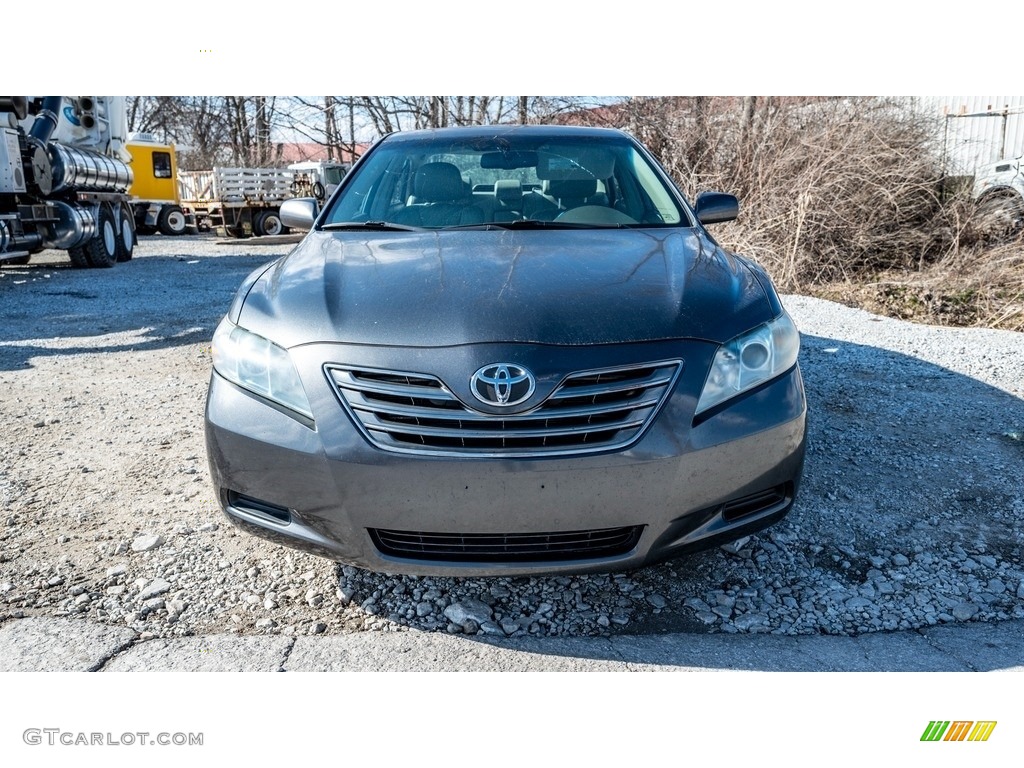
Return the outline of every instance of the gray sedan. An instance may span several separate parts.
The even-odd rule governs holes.
[[[628,134],[606,129],[490,126],[393,134],[376,143],[319,212],[313,200],[290,200],[281,210],[286,224],[311,230],[291,254],[250,274],[213,337],[214,366],[205,413],[210,470],[224,511],[231,521],[254,534],[363,568],[394,573],[462,575],[602,571],[633,568],[743,536],[780,520],[792,507],[803,465],[806,406],[798,362],[799,335],[762,268],[719,247],[704,225],[736,217],[739,203],[731,195],[704,192],[690,205],[651,155]]]

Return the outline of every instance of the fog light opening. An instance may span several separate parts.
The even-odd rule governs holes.
[[[269,518],[277,523],[290,524],[292,515],[289,509],[261,500],[241,494],[231,490],[226,490],[226,497],[228,506],[259,517]]]
[[[730,501],[723,506],[722,517],[726,522],[732,522],[774,509],[789,501],[792,497],[791,484],[787,483],[751,495]]]

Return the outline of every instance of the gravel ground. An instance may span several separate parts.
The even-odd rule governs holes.
[[[28,266],[0,268],[3,325],[0,342],[0,621],[20,616],[76,616],[133,628],[145,638],[222,632],[308,634],[415,629],[454,633],[556,636],[698,632],[850,635],[933,625],[1024,618],[1024,338],[1018,333],[912,325],[808,297],[783,297],[803,334],[802,364],[811,412],[804,484],[794,511],[773,529],[732,545],[635,572],[567,577],[446,579],[382,576],[305,555],[241,533],[217,509],[206,461],[201,414],[210,370],[209,338],[246,273],[291,248],[288,239],[228,242],[199,237],[143,239],[133,261],[110,270],[72,270],[63,253],[43,252]]]

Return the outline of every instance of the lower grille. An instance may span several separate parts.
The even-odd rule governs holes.
[[[643,526],[625,527],[562,532],[514,534],[465,534],[368,529],[374,545],[385,555],[422,560],[483,563],[542,562],[604,558],[622,555],[633,549],[639,541]]]

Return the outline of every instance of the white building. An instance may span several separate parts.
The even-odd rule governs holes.
[[[944,169],[948,175],[973,175],[977,167],[1006,158],[1016,158],[1024,155],[1024,96],[926,96],[913,98],[915,105],[926,114],[941,118],[939,129]]]

